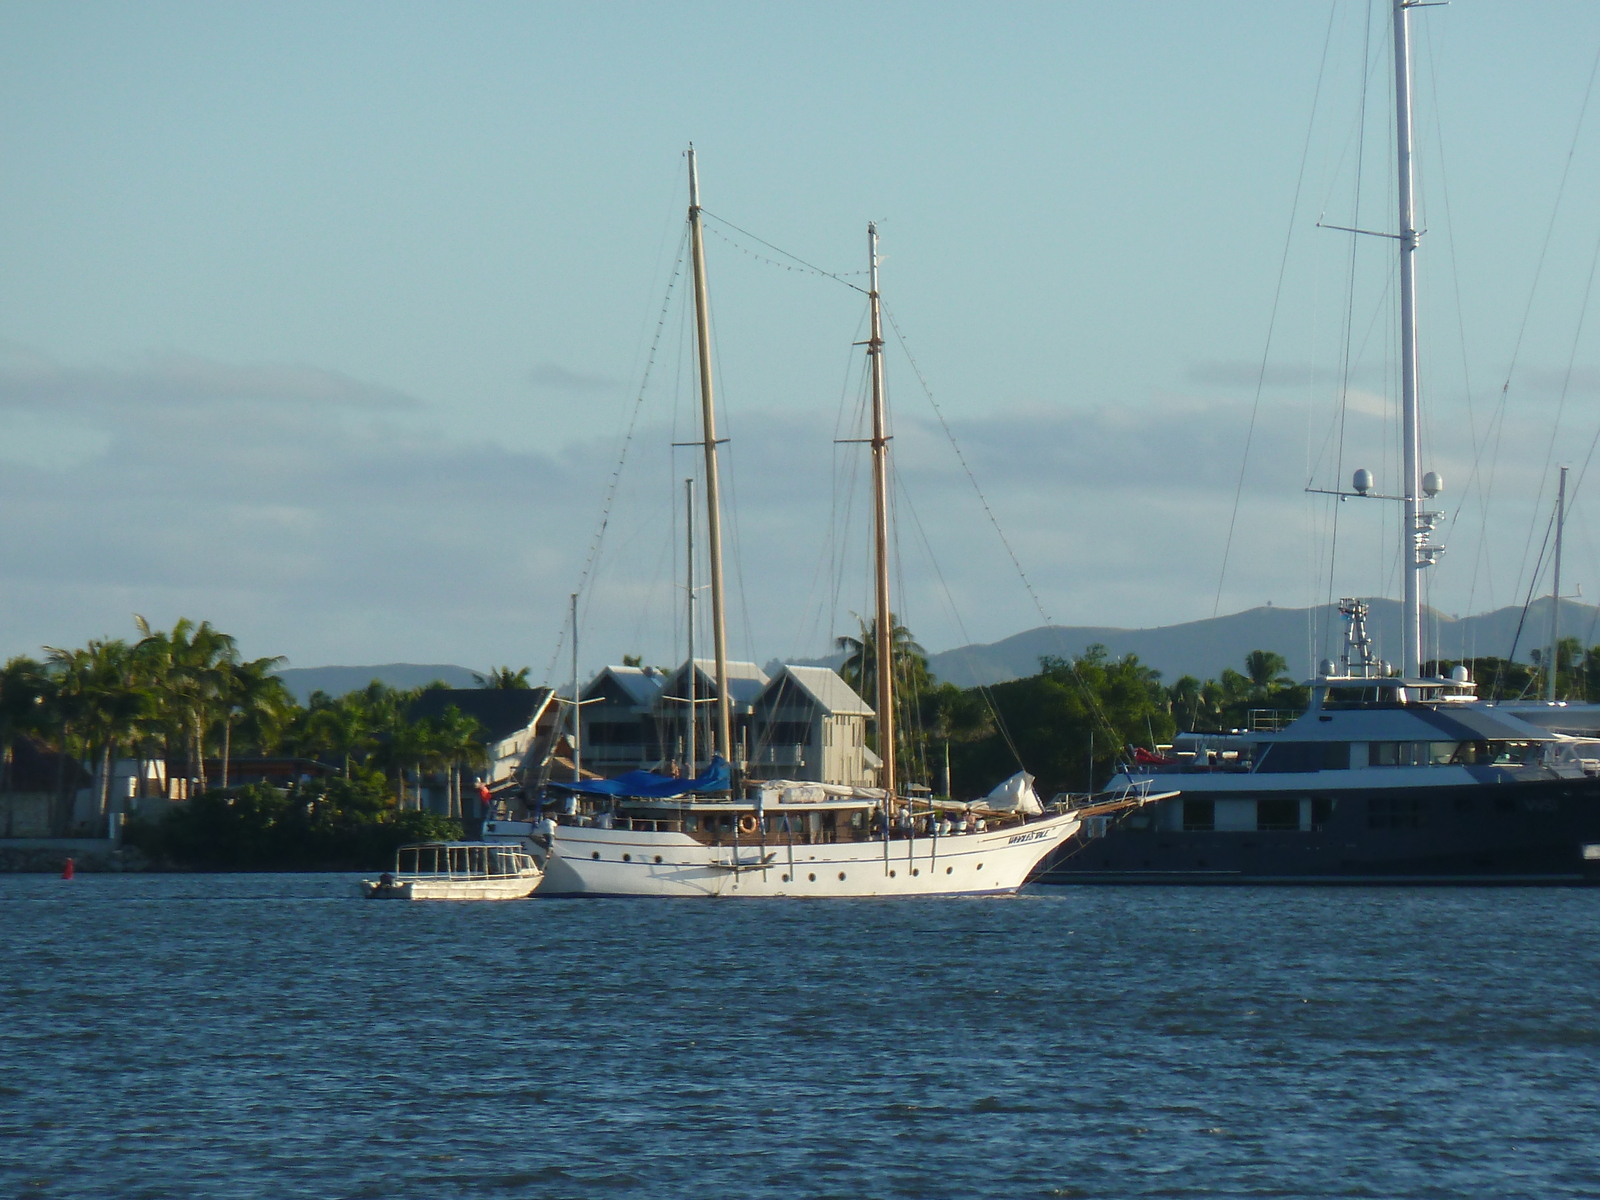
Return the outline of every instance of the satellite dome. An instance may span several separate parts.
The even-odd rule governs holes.
[[[1435,496],[1443,490],[1443,482],[1441,477],[1437,472],[1429,471],[1424,476],[1422,482],[1423,492],[1430,498]]]
[[[1470,673],[1467,667],[1463,664],[1453,667],[1450,673],[1450,678],[1452,682],[1459,683],[1465,683],[1470,682]]]
[[[1370,471],[1363,468],[1355,471],[1352,480],[1355,491],[1361,495],[1366,495],[1371,489],[1373,485],[1373,478]]]

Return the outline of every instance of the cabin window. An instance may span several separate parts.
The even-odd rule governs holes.
[[[1264,773],[1305,773],[1326,770],[1349,770],[1350,758],[1350,743],[1338,742],[1316,742],[1304,743],[1283,742],[1266,745],[1256,771]]]
[[[1368,742],[1368,765],[1375,767],[1447,765],[1455,762],[1476,761],[1473,744],[1452,742]],[[1462,757],[1470,753],[1473,757]]]
[[[1183,804],[1183,831],[1212,831],[1215,827],[1215,805],[1212,799],[1184,799]]]
[[[1299,819],[1300,805],[1298,798],[1274,798],[1257,800],[1257,829],[1261,831],[1286,831],[1299,829]]]
[[[1417,829],[1423,826],[1426,809],[1424,800],[1417,797],[1375,797],[1368,800],[1368,826],[1372,829]]]

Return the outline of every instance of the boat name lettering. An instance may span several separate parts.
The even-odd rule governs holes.
[[[1045,829],[1039,829],[1014,835],[1008,839],[1007,845],[1014,845],[1033,841],[1048,836],[1050,831]]]

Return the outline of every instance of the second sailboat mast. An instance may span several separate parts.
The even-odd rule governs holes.
[[[878,276],[877,232],[874,222],[869,224],[870,292],[871,331],[867,349],[871,360],[873,422],[872,446],[875,534],[875,626],[877,727],[882,770],[881,784],[891,798],[896,786],[896,766],[892,668],[894,631],[890,603],[888,557],[888,438],[886,430],[883,355]]]
[[[697,325],[697,342],[702,410],[702,430],[705,461],[708,549],[714,650],[717,693],[714,753],[731,762],[732,748],[724,607],[720,497],[716,431],[712,377],[708,301],[695,152],[691,144],[688,151],[690,199],[689,212]]]

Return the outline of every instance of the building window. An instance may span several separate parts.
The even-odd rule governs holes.
[[[1209,799],[1185,799],[1183,803],[1183,831],[1212,831],[1215,827],[1215,808],[1214,801]]]

